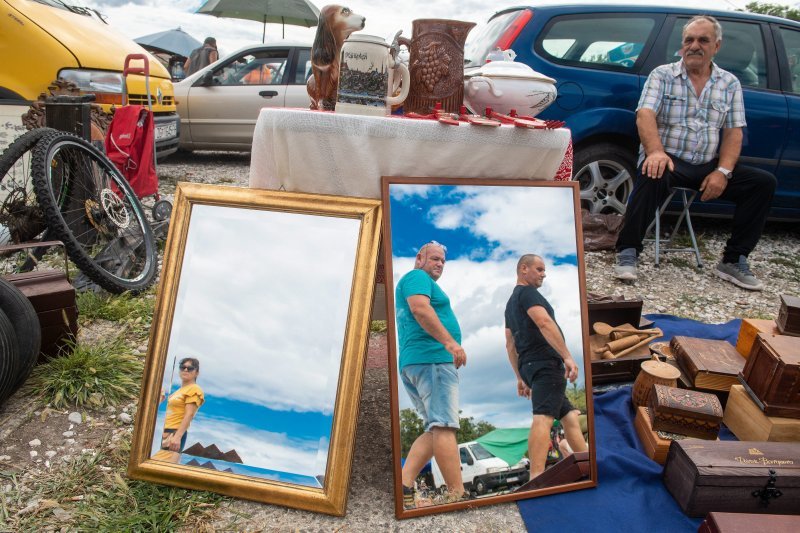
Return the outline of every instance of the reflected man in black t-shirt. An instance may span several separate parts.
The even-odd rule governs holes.
[[[545,267],[542,257],[532,254],[526,254],[521,257],[517,265],[517,284],[507,304],[505,312],[505,325],[506,347],[510,363],[517,377],[517,390],[519,395],[531,399],[533,416],[528,442],[531,479],[544,471],[550,442],[550,432],[554,419],[559,419],[564,429],[567,441],[574,452],[584,451],[588,448],[581,431],[578,416],[581,412],[572,406],[565,394],[567,380],[574,383],[578,374],[578,368],[566,345],[562,331],[556,322],[553,309],[549,303],[539,292],[545,277]]]

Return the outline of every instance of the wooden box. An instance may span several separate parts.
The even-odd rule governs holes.
[[[718,435],[723,413],[721,405],[717,397],[713,394],[670,387],[654,383],[649,405],[652,429],[656,431],[664,431],[704,439],[716,439]]]
[[[695,439],[685,439],[671,443],[664,470],[663,479],[665,485],[685,514],[692,517],[703,517],[710,512],[737,512],[775,514],[794,514],[800,510],[800,455],[797,444],[787,443],[740,441],[710,441]],[[778,490],[782,494],[776,498]]]
[[[648,408],[640,406],[636,410],[636,414],[634,423],[637,434],[643,446],[647,456],[656,462],[663,465],[665,463],[668,451],[672,440],[661,437],[657,432],[652,429],[651,420]]]
[[[598,295],[589,293],[587,299],[587,304],[588,318],[590,326],[597,322],[603,322],[613,326],[619,326],[625,324],[631,324],[638,327],[640,323],[643,300],[639,298],[629,300],[619,297]]]
[[[598,385],[610,383],[627,382],[635,380],[641,368],[641,363],[651,359],[650,351],[647,345],[639,347],[628,354],[615,359],[602,359],[599,353],[595,353],[595,349],[604,346],[610,338],[606,335],[592,334],[590,338],[590,342],[592,377],[592,385]]]
[[[681,336],[676,336],[670,341],[670,346],[681,368],[685,372],[696,388],[717,390],[727,392],[731,386],[738,383],[738,375],[744,367],[745,360],[728,341],[705,339]]]
[[[566,457],[546,470],[536,477],[515,490],[515,492],[567,484],[576,482],[589,477],[590,473],[589,452],[576,452]]]
[[[710,512],[699,527],[698,533],[778,533],[796,531],[800,531],[800,516],[742,513],[730,513]]]
[[[759,333],[750,356],[742,372],[745,387],[767,416],[800,418],[800,337],[782,336],[773,336]]]
[[[793,296],[780,294],[781,304],[777,321],[777,326],[781,334],[788,335],[800,336],[800,298]]]
[[[778,335],[780,333],[774,320],[752,319],[743,319],[741,323],[736,345],[736,349],[743,357],[748,358],[752,349],[756,337],[758,333],[764,333]]]
[[[741,385],[734,385],[731,389],[728,401],[724,411],[723,422],[734,434],[739,440],[754,441],[769,441],[800,442],[800,419],[774,417],[766,416]]]

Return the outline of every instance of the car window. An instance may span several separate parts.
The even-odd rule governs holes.
[[[601,67],[606,66],[629,69],[633,67],[653,29],[655,22],[652,18],[640,16],[614,16],[600,17],[596,14],[556,18],[544,31],[539,40],[543,52],[557,62],[565,62],[578,63]]]
[[[491,453],[486,450],[481,444],[477,443],[469,446],[469,447],[473,454],[476,458],[478,460],[488,459],[494,457]]]
[[[720,21],[723,31],[721,47],[714,60],[719,66],[735,75],[743,86],[758,87],[767,87],[767,75],[765,49],[760,26],[757,24],[742,22]],[[674,62],[680,60],[680,54],[683,28],[690,17],[678,18],[669,38],[666,51],[665,63]]]
[[[305,84],[311,72],[310,49],[299,49],[294,76],[292,83],[297,84]]]
[[[470,457],[469,453],[466,448],[461,448],[459,449],[460,455],[460,462],[464,464],[468,464]]]
[[[780,32],[788,55],[788,62],[792,84],[792,92],[800,95],[800,31],[784,28],[780,28]]]
[[[244,85],[274,85],[283,83],[282,79],[288,55],[286,50],[270,50],[242,54],[218,68],[213,73],[215,85],[231,86]]]
[[[465,45],[464,56],[465,66],[479,66],[484,64],[487,55],[493,51],[498,40],[512,21],[522,14],[520,10],[516,10],[498,16],[489,21],[486,25],[480,26],[468,35],[468,39]]]

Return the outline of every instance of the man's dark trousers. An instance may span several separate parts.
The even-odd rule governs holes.
[[[756,245],[762,233],[776,186],[776,178],[768,172],[752,167],[736,165],[727,186],[719,198],[732,202],[736,205],[733,221],[731,236],[727,242],[723,255],[723,261],[729,263],[737,263],[740,255],[747,257]],[[637,254],[642,252],[642,243],[647,228],[654,218],[656,209],[664,202],[672,187],[683,187],[698,190],[706,176],[718,167],[717,158],[705,164],[693,165],[671,155],[674,166],[674,172],[666,169],[661,179],[652,179],[643,175],[640,166],[634,188],[628,200],[623,228],[619,234],[616,246],[617,251],[629,248],[636,248]]]

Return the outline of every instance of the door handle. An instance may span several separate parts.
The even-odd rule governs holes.
[[[278,92],[274,90],[265,90],[259,92],[259,95],[266,98],[270,98],[278,95]]]

